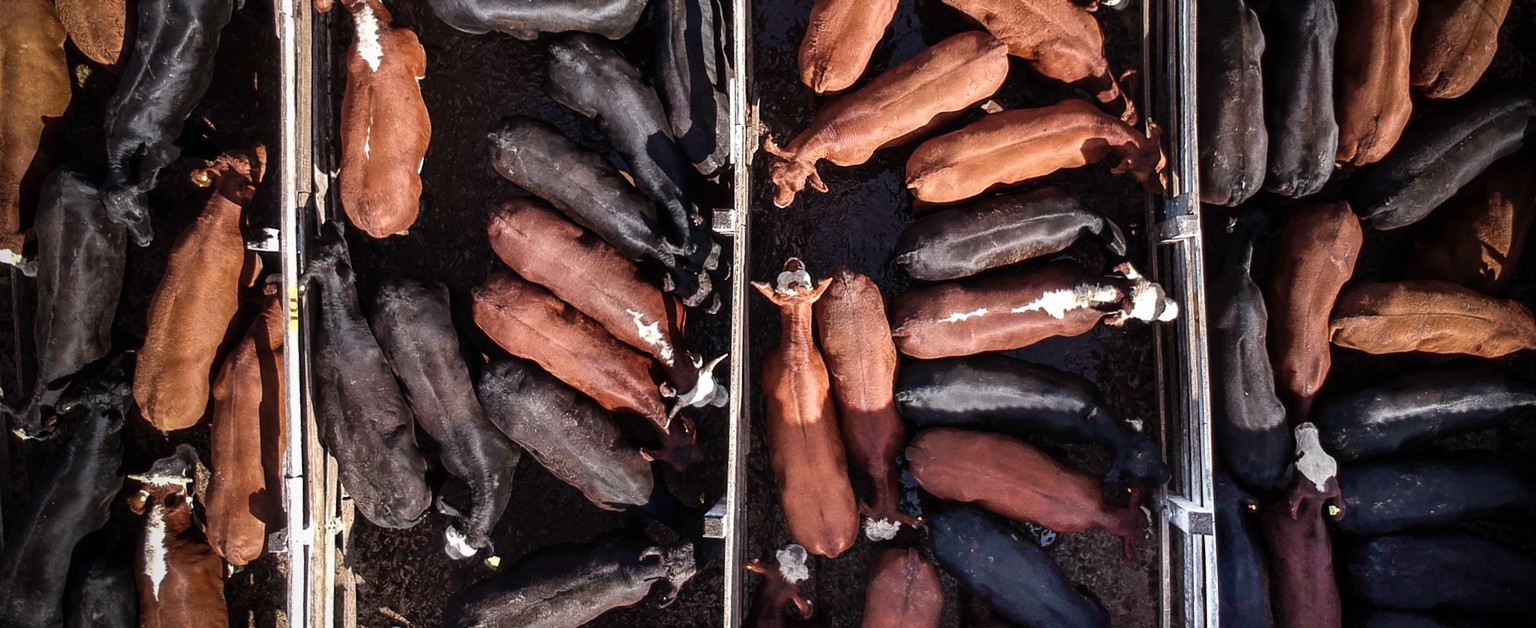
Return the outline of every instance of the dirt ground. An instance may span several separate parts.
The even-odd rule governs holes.
[[[148,197],[155,240],[148,248],[129,247],[127,272],[114,330],[114,347],[119,350],[132,350],[142,344],[149,301],[162,276],[169,252],[178,234],[195,220],[210,192],[192,185],[189,175],[223,151],[264,141],[270,148],[269,159],[277,159],[278,51],[270,0],[248,0],[224,30],[215,63],[215,76],[204,100],[193,110],[181,136],[182,157],[160,173],[157,186]],[[116,88],[118,78],[90,63],[72,47],[68,47],[69,64],[74,81],[74,97],[65,138],[65,159],[77,159],[97,168],[106,168],[103,127],[107,104]],[[268,555],[227,581],[226,592],[232,626],[286,626],[281,610],[287,585],[280,556]],[[32,280],[9,272],[0,274],[0,293],[17,293],[16,308],[4,307],[4,329],[18,331],[0,336],[0,379],[11,401],[29,386],[19,385],[21,375],[32,377],[31,312],[36,307]],[[124,473],[142,472],[157,458],[170,454],[180,442],[194,444],[207,464],[207,423],[164,437],[139,418],[130,422]],[[12,501],[7,503],[7,518],[25,503],[30,476],[41,472],[61,440],[21,443],[7,433],[5,446],[10,447]],[[252,228],[277,227],[275,183],[263,186],[246,212]],[[140,524],[129,514],[118,499],[108,529],[135,544]],[[268,162],[267,174],[274,177],[279,165]],[[19,311],[21,326],[11,324]],[[240,326],[252,312],[242,312]],[[137,489],[129,482],[124,494]]]

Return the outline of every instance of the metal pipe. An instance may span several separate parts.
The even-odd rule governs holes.
[[[298,131],[298,93],[299,88],[298,53],[299,39],[296,35],[295,22],[297,0],[277,0],[274,4],[277,32],[281,50],[280,80],[281,104],[280,114],[281,136],[279,167],[280,181],[280,236],[281,276],[285,319],[283,363],[283,401],[286,420],[286,451],[284,467],[284,494],[287,518],[288,591],[287,600],[288,625],[298,627],[308,626],[308,548],[310,532],[305,519],[306,512],[304,427],[305,423],[298,391],[301,385],[299,328],[298,187],[298,150],[300,139]]]
[[[751,182],[750,158],[756,141],[756,133],[748,130],[748,82],[751,72],[749,21],[752,9],[750,0],[735,0],[732,4],[732,72],[728,85],[731,114],[731,163],[734,169],[734,198],[732,250],[730,378],[733,391],[729,406],[728,467],[726,501],[723,590],[725,628],[739,628],[745,617],[745,576],[740,567],[746,561],[747,461],[750,451],[751,429],[750,401],[751,397],[751,358],[747,316],[748,306]]]

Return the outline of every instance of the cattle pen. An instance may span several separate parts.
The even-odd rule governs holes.
[[[567,34],[472,33],[443,16],[446,7],[539,0],[344,0],[325,12],[326,0],[163,0],[172,4],[238,6],[222,33],[209,87],[179,132],[180,158],[165,168],[148,196],[155,238],[147,247],[127,245],[121,296],[111,326],[112,355],[140,352],[180,235],[199,225],[209,167],[224,152],[265,144],[266,173],[245,209],[244,253],[258,257],[283,314],[282,380],[284,528],[266,536],[263,555],[220,579],[230,625],[246,627],[382,628],[452,625],[464,593],[560,547],[590,549],[606,538],[643,539],[642,560],[655,562],[668,546],[689,545],[693,566],[674,600],[645,584],[643,600],[610,605],[590,626],[746,626],[763,619],[760,598],[772,582],[753,566],[797,541],[769,428],[777,401],[765,386],[765,362],[781,341],[781,311],[751,284],[785,282],[787,258],[799,259],[813,282],[845,269],[870,278],[892,314],[899,299],[935,287],[1042,267],[1044,258],[1017,260],[953,279],[925,280],[896,258],[917,225],[943,205],[918,199],[910,170],[919,141],[891,140],[857,166],[819,162],[819,178],[785,207],[775,207],[777,147],[815,130],[820,113],[935,45],[977,28],[954,0],[899,0],[860,79],[845,91],[813,94],[800,57],[819,0],[675,0],[718,10],[720,85],[728,104],[725,163],[690,190],[720,251],[712,301],[686,311],[675,294],[665,294],[686,349],[722,361],[715,375],[730,395],[678,414],[695,424],[701,459],[684,472],[652,458],[645,418],[607,408],[625,452],[644,457],[656,489],[703,525],[685,532],[658,507],[602,503],[522,447],[504,512],[468,559],[454,553],[462,504],[480,501],[473,480],[454,476],[424,424],[413,427],[432,504],[403,530],[373,524],[343,481],[343,467],[322,442],[321,292],[311,274],[323,237],[337,224],[349,253],[348,270],[364,312],[397,280],[442,283],[462,360],[475,384],[497,364],[529,358],[506,346],[476,316],[480,289],[512,265],[495,247],[495,212],[533,194],[500,167],[494,134],[516,116],[539,119],[647,195],[615,132],[559,95],[552,44]],[[1119,273],[1110,261],[1130,261],[1178,304],[1173,321],[1108,326],[993,354],[1084,382],[1104,407],[1163,454],[1172,480],[1127,502],[1145,515],[1144,543],[1125,544],[1106,527],[1068,535],[1016,518],[1003,533],[1046,559],[1058,579],[1118,628],[1217,628],[1230,610],[1217,550],[1221,487],[1235,466],[1223,429],[1234,422],[1223,372],[1224,279],[1249,224],[1259,224],[1245,271],[1266,291],[1286,261],[1282,229],[1316,199],[1351,200],[1365,168],[1331,162],[1329,183],[1305,201],[1269,188],[1228,208],[1202,201],[1203,143],[1198,84],[1197,27],[1201,0],[1056,0],[1102,32],[1104,60],[1141,114],[1128,129],[1160,140],[1168,181],[1150,192],[1109,160],[985,190],[1060,190],[1123,230],[1123,254],[1076,242],[1050,260]],[[344,109],[355,39],[365,26],[349,8],[387,6],[393,27],[411,30],[426,54],[426,73],[414,84],[431,118],[431,140],[418,167],[420,212],[407,231],[380,239],[362,231],[343,202]],[[943,627],[1012,625],[996,600],[941,557],[934,527],[900,527],[892,539],[872,541],[861,524],[856,542],[835,558],[811,556],[799,591],[814,610],[814,625],[861,626],[876,565],[895,547],[938,567]],[[186,485],[203,513],[218,443],[209,421],[163,433],[137,410],[124,428],[123,487],[111,500],[109,522],[79,545],[145,574],[129,549],[148,542],[146,470],[189,445],[203,456]],[[1530,349],[1484,361],[1419,352],[1376,355],[1333,342],[1317,407],[1393,388],[1400,376],[1482,369],[1525,386],[1536,379],[1536,362]],[[1475,430],[1409,442],[1374,462],[1339,458],[1338,467],[1479,456],[1536,495],[1536,401],[1520,401]],[[64,45],[72,97],[58,160],[100,169],[120,76],[72,44]],[[39,282],[8,265],[0,275],[10,306],[0,310],[0,390],[7,416],[39,385]],[[69,438],[30,437],[14,420],[0,449],[0,550],[37,498]],[[1442,212],[1399,230],[1366,226],[1346,286],[1419,280],[1426,250],[1449,224]],[[950,134],[1003,111],[1037,109],[1095,93],[1058,80],[1014,51],[1000,90],[913,133]],[[1325,509],[1324,547],[1347,626],[1388,606],[1351,579],[1354,559],[1381,534],[1358,531]],[[1497,82],[1536,83],[1536,4],[1513,0],[1479,90]],[[659,0],[582,0],[644,6],[633,32],[599,42],[633,65],[647,91],[658,83]],[[1009,435],[1096,482],[1121,464],[1116,450],[1046,434]],[[1437,525],[1425,537],[1465,536],[1500,543],[1528,559],[1536,550],[1532,527],[1491,518]],[[959,508],[918,477],[902,443],[899,507],[924,522]],[[1526,310],[1536,309],[1536,254],[1495,261],[1515,281],[1479,292]],[[1446,207],[1482,192],[1513,207],[1536,208],[1536,185],[1489,178],[1468,185]],[[1405,131],[1466,101],[1440,98],[1415,85]],[[1536,165],[1536,121],[1521,148],[1488,170]],[[241,305],[213,376],[260,312]],[[644,259],[637,274],[659,295],[677,289],[668,271]],[[1445,606],[1400,614],[1449,623],[1465,608]],[[948,426],[912,418],[898,402],[905,436]],[[1288,0],[1233,0],[1264,17]],[[953,359],[902,353],[898,369]],[[1264,581],[1264,614],[1282,595]],[[99,376],[105,361],[70,377]],[[862,496],[867,486],[855,472],[850,486]],[[262,291],[256,283],[240,286],[245,298]],[[1287,455],[1298,447],[1287,423]]]

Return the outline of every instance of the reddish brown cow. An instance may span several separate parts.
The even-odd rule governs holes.
[[[718,360],[702,371],[699,358],[681,346],[684,311],[676,299],[665,295],[657,287],[643,279],[637,266],[599,237],[564,218],[544,202],[533,198],[514,198],[491,210],[488,234],[493,249],[502,260],[520,276],[547,289],[562,300],[597,322],[616,338],[654,358],[661,365],[669,384],[679,392],[678,407],[724,401],[724,391],[718,388],[710,372]]]
[[[869,481],[869,501],[860,503],[860,513],[866,516],[865,533],[871,540],[890,540],[902,524],[917,526],[919,521],[901,511],[899,477],[896,459],[905,445],[907,434],[902,419],[896,412],[894,398],[897,357],[881,293],[870,277],[840,267],[832,276],[830,286],[814,307],[821,346],[829,367],[833,394],[839,414],[843,441],[849,460]]]
[[[853,85],[862,75],[875,49],[890,26],[898,5],[898,0],[817,0],[812,7],[806,32],[799,50],[799,65],[802,82],[818,94],[839,92]]]
[[[936,569],[923,558],[917,549],[893,549],[881,553],[874,558],[868,583],[862,625],[866,628],[936,628],[940,623],[944,601],[944,592]]]
[[[1166,185],[1165,156],[1160,145],[1160,130],[1150,122],[1147,136],[1082,100],[1068,99],[1047,107],[1006,111],[990,115],[962,129],[926,141],[915,150],[907,164],[907,186],[918,200],[934,203],[950,203],[970,198],[997,187],[1011,185],[1050,174],[1061,169],[1082,167],[1115,155],[1120,161],[1113,169],[1114,174],[1130,173],[1150,191],[1158,194]]]
[[[1019,272],[946,283],[912,290],[898,297],[893,304],[893,336],[900,351],[911,357],[930,359],[1018,349],[1055,336],[1076,336],[1091,330],[1101,321],[1120,326],[1127,319],[1169,321],[1177,316],[1177,304],[1165,296],[1161,287],[1144,279],[1127,263],[1117,268],[1118,275],[1100,276],[1072,263],[1058,263]]]
[[[282,462],[285,446],[281,356],[285,321],[281,300],[275,294],[265,299],[265,305],[245,336],[225,360],[214,385],[210,440],[212,475],[206,492],[208,539],[215,552],[233,566],[243,566],[260,557],[268,535],[286,525],[281,499]]]
[[[842,167],[863,164],[880,148],[897,145],[917,137],[959,112],[989,97],[1000,88],[1009,71],[1005,44],[980,31],[954,35],[880,75],[861,89],[830,102],[820,110],[807,129],[781,150],[770,135],[764,138],[764,149],[776,158],[769,175],[777,190],[773,201],[777,207],[788,207],[808,183],[822,193],[827,189],[814,168],[822,158]]]
[[[1341,4],[1339,31],[1335,56],[1336,77],[1335,104],[1339,125],[1338,161],[1359,165],[1373,163],[1383,158],[1398,141],[1412,112],[1410,85],[1411,40],[1418,4],[1417,0],[1356,0]]]
[[[55,0],[60,19],[72,43],[89,59],[116,74],[127,59],[127,53],[132,48],[124,43],[133,41],[138,12],[130,7],[130,0]]]
[[[1411,84],[1430,98],[1456,98],[1468,93],[1490,65],[1497,49],[1498,35],[1510,7],[1512,0],[1421,0],[1412,41],[1411,70]]]
[[[472,291],[474,319],[479,327],[507,353],[537,362],[545,371],[591,398],[608,411],[628,413],[642,417],[656,430],[660,449],[642,451],[648,460],[665,460],[682,469],[695,459],[693,422],[684,417],[670,418],[663,404],[653,375],[654,363],[604,330],[599,324],[544,289],[509,272],[497,270]]]
[[[943,0],[949,5],[968,15],[1009,46],[1010,54],[1022,58],[1041,75],[1071,84],[1094,96],[1106,111],[1121,118],[1126,124],[1136,125],[1138,118],[1134,105],[1111,73],[1104,54],[1103,34],[1091,12],[1098,7],[1096,1],[1085,4],[1069,0]]]
[[[147,335],[137,361],[133,394],[145,419],[163,433],[195,426],[208,409],[211,373],[221,348],[231,341],[234,330],[232,324],[239,307],[241,283],[254,277],[261,265],[258,257],[246,251],[241,229],[242,210],[254,194],[263,177],[266,160],[265,148],[259,145],[253,149],[227,152],[208,168],[194,173],[194,182],[212,186],[214,191],[196,222],[180,235],[171,251],[164,276],[149,304]]]
[[[1280,395],[1297,421],[1309,418],[1311,403],[1326,380],[1331,364],[1328,321],[1339,292],[1352,275],[1363,237],[1360,221],[1345,202],[1313,204],[1290,214],[1282,235],[1266,300],[1269,312],[1269,347]]]
[[[1489,358],[1499,358],[1523,350],[1536,349],[1536,322],[1527,308],[1516,301],[1491,298],[1457,285],[1438,281],[1421,280],[1390,283],[1359,283],[1341,292],[1330,322],[1330,339],[1336,345],[1374,354],[1416,352],[1442,354],[1461,354]]]
[[[71,98],[71,82],[64,51],[65,32],[50,0],[15,0],[7,3],[4,19],[0,19],[0,263],[20,266],[30,274],[34,272],[23,259],[23,249],[29,237],[24,227],[24,215],[29,215],[36,206],[41,185],[53,168],[51,149],[61,131]]]
[[[1344,502],[1338,488],[1336,461],[1322,449],[1316,428],[1310,423],[1303,423],[1295,429],[1298,456],[1292,488],[1286,499],[1269,506],[1263,517],[1263,529],[1272,550],[1271,583],[1278,626],[1286,628],[1336,628],[1341,625],[1341,603],[1334,575],[1331,542],[1325,519],[1344,517]]]
[[[133,514],[145,516],[144,530],[135,564],[141,628],[186,628],[190,627],[227,628],[228,615],[224,594],[223,563],[208,544],[203,531],[193,517],[193,476],[198,456],[189,445],[180,445],[173,456],[157,460],[146,474],[128,477],[141,483],[141,490],[127,502]]]
[[[342,104],[342,161],[338,177],[342,206],[352,224],[375,239],[405,233],[418,217],[422,187],[420,173],[431,135],[431,122],[418,84],[426,72],[426,54],[413,31],[392,25],[392,16],[380,0],[342,0],[354,18],[355,34],[348,56],[348,76]],[[328,12],[332,0],[316,0],[317,11]]]
[[[763,360],[760,377],[767,402],[766,437],[774,470],[778,479],[783,509],[792,539],[813,554],[833,558],[850,548],[858,537],[859,517],[855,498],[848,476],[846,457],[830,392],[829,372],[813,337],[813,307],[832,283],[829,278],[814,284],[800,260],[790,257],[774,285],[753,281],[753,287],[780,309],[780,343]]]
[[[1440,280],[1459,284],[1487,294],[1499,294],[1507,286],[1517,267],[1536,215],[1536,159],[1518,154],[1497,163],[1460,190],[1455,196],[1431,214],[1424,238],[1415,244],[1415,254],[1408,259],[1407,274],[1411,278]]]
[[[1145,518],[1136,505],[1113,509],[1105,504],[1098,480],[1065,467],[1042,452],[1021,441],[995,433],[936,427],[919,433],[905,452],[912,475],[925,490],[940,499],[971,503],[1014,520],[1032,522],[1060,533],[1073,534],[1092,529],[1101,529],[1122,537],[1127,559],[1132,558],[1135,542],[1142,534]]]

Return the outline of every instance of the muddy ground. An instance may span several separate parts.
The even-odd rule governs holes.
[[[224,151],[265,142],[269,160],[278,158],[278,51],[270,0],[248,0],[223,31],[214,69],[214,79],[203,101],[194,109],[181,135],[182,157],[162,172],[148,200],[156,239],[147,249],[129,246],[128,265],[114,330],[114,347],[119,350],[133,350],[143,343],[148,303],[162,276],[170,250],[178,234],[195,220],[210,192],[193,185],[188,175]],[[117,77],[93,64],[66,43],[75,90],[60,161],[76,160],[104,170],[106,162],[103,128],[107,105],[117,87]],[[226,592],[232,626],[282,626],[287,624],[281,614],[286,588],[282,557],[267,555],[227,582]],[[0,293],[17,295],[16,308],[4,307],[4,330],[18,330],[0,337],[0,355],[6,355],[0,375],[9,401],[31,386],[20,384],[19,376],[32,377],[31,313],[36,304],[32,280],[9,272],[0,274]],[[124,473],[142,472],[157,458],[170,454],[180,442],[194,444],[207,464],[207,423],[163,437],[140,418],[133,418],[128,432]],[[62,440],[19,442],[7,433],[5,446],[10,447],[12,500],[6,503],[6,520],[26,503],[28,482],[41,472]],[[248,209],[249,239],[259,227],[277,228],[276,182],[263,185]],[[107,532],[136,545],[140,525],[117,499]],[[253,311],[243,311],[236,323],[242,330]],[[269,161],[266,173],[275,179],[278,163]],[[128,482],[123,497],[138,489]],[[268,268],[276,269],[276,258],[270,258]],[[19,312],[21,325],[11,325]]]

